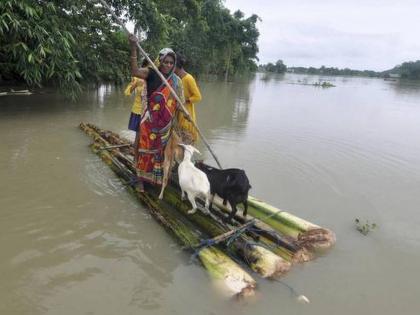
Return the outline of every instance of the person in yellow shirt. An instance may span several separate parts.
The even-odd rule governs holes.
[[[196,81],[192,75],[185,71],[184,67],[186,60],[184,56],[177,54],[175,73],[181,78],[183,85],[184,95],[186,104],[186,108],[195,124],[196,122],[195,104],[201,101],[202,97],[199,89],[197,85]],[[182,131],[187,132],[191,137],[194,144],[198,139],[198,133],[194,126],[191,122],[187,120],[182,112],[179,112],[178,117],[179,128],[180,127]]]
[[[141,120],[141,115],[143,110],[143,106],[146,105],[146,94],[145,81],[142,79],[133,76],[131,82],[127,86],[124,92],[125,96],[129,96],[135,93],[135,97],[130,116],[128,125],[128,129],[136,132],[135,143],[134,141],[135,151],[135,162],[138,158],[138,152],[137,147],[139,140],[139,128]]]

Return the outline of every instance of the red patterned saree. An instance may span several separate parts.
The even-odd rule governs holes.
[[[176,114],[177,102],[171,94],[169,88],[163,84],[151,94],[149,98],[147,107],[142,118],[140,125],[140,133],[138,149],[139,151],[139,158],[137,162],[137,174],[140,179],[147,182],[160,185],[162,184],[163,172],[162,165],[164,157],[164,150],[169,138],[172,126],[173,120]],[[182,85],[181,81],[176,75],[172,74],[167,80],[172,87],[176,92],[181,91],[182,96]]]

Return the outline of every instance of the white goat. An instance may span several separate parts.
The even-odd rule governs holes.
[[[188,211],[188,214],[194,214],[197,209],[197,205],[195,201],[195,197],[201,196],[205,197],[205,203],[206,213],[208,213],[209,200],[210,194],[210,184],[206,174],[194,166],[195,165],[191,162],[191,158],[194,152],[201,154],[196,148],[190,145],[178,144],[184,148],[184,157],[183,161],[179,165],[178,170],[179,184],[181,188],[182,193],[181,197],[184,201],[186,191],[188,198],[192,205],[192,209]]]

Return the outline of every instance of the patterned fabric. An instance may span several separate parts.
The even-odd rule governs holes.
[[[147,107],[142,118],[140,125],[140,133],[138,149],[139,151],[139,157],[137,165],[137,171],[139,178],[153,184],[161,185],[163,176],[163,171],[162,166],[164,155],[164,149],[169,139],[174,117],[176,117],[177,102],[170,92],[169,88],[164,84],[154,91],[149,98]],[[167,79],[169,83],[183,101],[182,81],[175,74],[171,74]]]

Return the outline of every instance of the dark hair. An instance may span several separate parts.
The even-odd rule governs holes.
[[[147,59],[148,58],[143,58],[142,62],[141,63],[141,67],[143,68],[147,67],[149,63]]]
[[[180,69],[184,68],[184,66],[186,62],[186,58],[182,54],[178,53],[176,55],[176,64],[177,68],[181,68]]]

